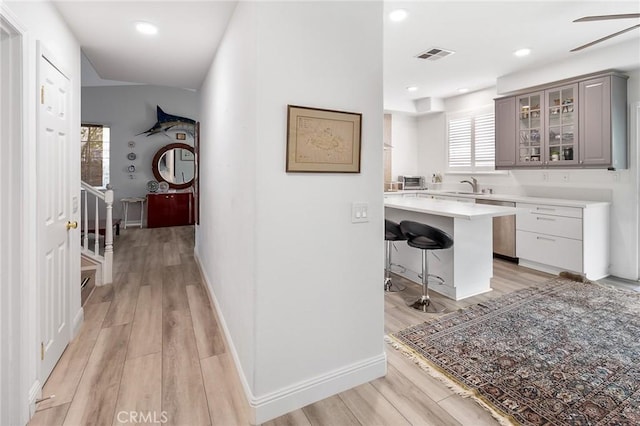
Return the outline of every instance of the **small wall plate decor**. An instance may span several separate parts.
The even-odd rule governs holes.
[[[159,188],[159,184],[158,182],[154,180],[151,180],[147,182],[147,188],[149,192],[153,193],[157,192]]]
[[[132,173],[136,171],[136,169],[134,165],[130,165],[129,167],[128,165],[128,172]]]
[[[159,182],[158,187],[159,192],[164,193],[166,193],[169,189],[169,185],[167,182],[163,181],[164,182]]]
[[[129,154],[128,152],[127,158],[132,161],[136,159],[137,157],[135,153],[134,152],[130,152]]]

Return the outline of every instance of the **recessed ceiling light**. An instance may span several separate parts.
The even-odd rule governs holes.
[[[515,56],[519,57],[523,57],[529,55],[531,52],[531,50],[527,48],[521,48],[523,49],[516,50],[514,53]]]
[[[458,91],[460,93],[466,93],[470,90],[467,88],[459,88]]]
[[[158,30],[156,26],[152,24],[147,22],[140,21],[135,23],[136,30],[142,34],[149,35],[153,35],[157,34]]]
[[[418,87],[414,86],[410,86],[405,89],[410,92],[414,92],[418,90]]]
[[[403,9],[398,9],[389,13],[389,19],[395,22],[399,22],[402,21],[406,19],[408,15],[407,11]]]

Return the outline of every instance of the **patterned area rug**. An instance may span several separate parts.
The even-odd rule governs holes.
[[[491,410],[516,424],[529,425],[640,425],[640,293],[609,289],[593,283],[582,283],[560,278],[555,278],[537,287],[523,290],[446,315],[436,320],[414,326],[391,335],[394,345],[412,356],[428,370],[440,372],[460,386]]]

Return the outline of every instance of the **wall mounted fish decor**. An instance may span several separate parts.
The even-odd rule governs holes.
[[[148,136],[167,131],[174,128],[183,129],[193,135],[195,128],[195,121],[188,118],[165,113],[158,105],[157,108],[157,122],[149,129],[137,135],[145,134]]]

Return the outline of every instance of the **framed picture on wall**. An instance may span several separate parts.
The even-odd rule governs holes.
[[[288,105],[287,143],[286,172],[293,172],[356,173],[360,173],[361,139],[361,126],[362,114],[356,113]]]

